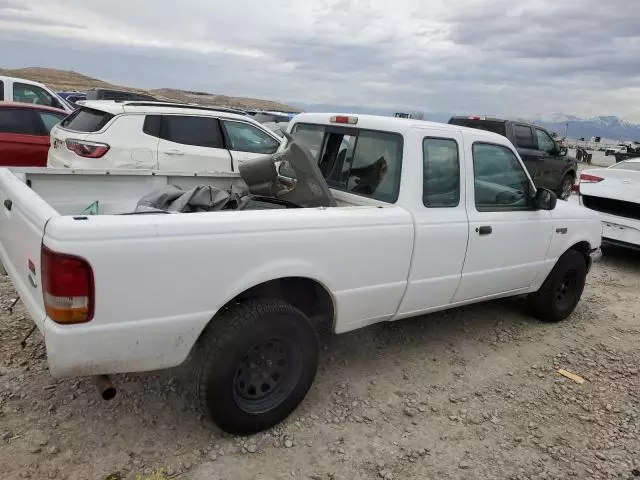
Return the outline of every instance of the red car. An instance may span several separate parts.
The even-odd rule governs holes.
[[[50,107],[34,104],[12,103],[0,102],[0,166],[10,166],[43,167],[47,165],[47,159],[50,142],[49,133],[52,127],[68,115],[65,111]]]

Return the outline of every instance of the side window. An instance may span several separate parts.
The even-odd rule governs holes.
[[[39,110],[38,114],[43,123],[47,133],[50,133],[51,129],[57,124],[63,120],[67,115],[52,112],[40,111]]]
[[[264,154],[271,154],[276,152],[280,145],[280,143],[268,134],[256,127],[247,123],[222,120],[227,137],[228,148],[235,151]]]
[[[532,128],[528,126],[520,125],[515,125],[513,126],[516,144],[517,147],[528,149],[535,149],[536,147],[533,136]]]
[[[223,148],[223,144],[218,119],[211,117],[186,116],[178,115],[163,115],[160,130],[160,138],[179,144],[212,148]]]
[[[426,207],[434,208],[441,207],[453,207],[458,206],[460,198],[460,167],[457,141],[451,139],[433,138],[424,138],[423,143],[423,202]]]
[[[160,137],[161,117],[160,115],[146,115],[143,126],[143,133],[152,136],[156,137]]]
[[[351,167],[348,173],[347,191],[390,203],[394,203],[398,199],[402,158],[403,140],[400,134],[375,131],[359,130]]]
[[[0,111],[0,133],[36,135],[42,135],[41,126],[37,124],[37,119],[28,108],[2,108]]]
[[[4,82],[0,80],[0,101],[4,101]]]
[[[51,106],[59,108],[61,107],[60,103],[47,91],[37,86],[15,82],[13,85],[14,101],[22,103],[38,104],[40,105]]]
[[[531,201],[532,187],[529,179],[515,154],[507,147],[498,145],[479,143],[473,143],[473,159],[475,187],[475,203],[478,211],[493,211],[526,210],[531,209]]]
[[[548,154],[555,152],[556,147],[555,143],[551,137],[544,131],[539,129],[535,129],[537,140],[538,145],[538,149]]]

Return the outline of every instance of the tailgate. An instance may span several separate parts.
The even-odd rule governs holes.
[[[9,169],[1,168],[0,173],[0,261],[10,277],[23,303],[37,325],[41,329],[45,316],[40,274],[40,265],[41,245],[46,223],[51,218],[59,214],[23,182],[16,177]]]

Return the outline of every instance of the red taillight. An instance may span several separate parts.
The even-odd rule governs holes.
[[[110,147],[109,145],[102,143],[72,139],[67,139],[65,142],[67,149],[73,152],[77,155],[86,158],[99,158],[106,154]]]
[[[594,175],[583,173],[581,174],[580,175],[580,183],[598,183],[604,180],[604,178]]]
[[[43,245],[41,249],[41,278],[45,309],[48,317],[57,323],[67,324],[88,322],[93,318],[94,306],[94,292],[93,273],[91,267],[86,260],[70,255],[54,252]]]

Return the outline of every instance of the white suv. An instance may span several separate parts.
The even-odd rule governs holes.
[[[48,167],[58,168],[143,169],[231,172],[237,171],[238,162],[258,156],[276,152],[281,146],[283,139],[240,111],[231,109],[159,102],[135,101],[120,102],[110,101],[87,101],[84,105],[51,130],[51,145],[48,156]]]

